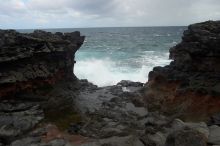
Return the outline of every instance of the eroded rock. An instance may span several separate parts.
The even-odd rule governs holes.
[[[210,133],[208,140],[208,143],[215,145],[220,145],[220,127],[215,125],[209,127]]]
[[[167,66],[163,67],[155,67],[149,74],[149,79],[145,87],[145,95],[144,93],[145,100],[148,105],[148,108],[153,111],[160,111],[166,114],[180,116],[185,116],[186,119],[191,120],[195,119],[198,121],[199,119],[202,120],[215,113],[220,111],[219,105],[220,107],[220,90],[219,86],[220,82],[220,57],[219,59],[220,53],[220,42],[220,34],[220,21],[208,21],[206,22],[190,25],[187,30],[184,31],[182,42],[170,49],[170,58],[174,60]]]
[[[207,140],[204,135],[197,131],[189,128],[183,128],[183,129],[172,132],[174,133],[169,134],[166,140],[166,144],[164,145],[169,146],[206,146],[207,144]]]
[[[37,30],[32,33],[24,34],[26,33],[20,33],[14,30],[0,30],[0,88],[0,139],[4,144],[8,144],[17,139],[23,139],[23,140],[14,144],[15,145],[31,145],[33,139],[35,144],[35,139],[30,136],[30,138],[25,138],[33,129],[37,127],[40,122],[47,116],[47,121],[49,116],[54,115],[62,111],[67,111],[71,112],[73,109],[73,98],[75,97],[78,84],[78,80],[73,73],[74,62],[74,57],[75,53],[83,43],[84,39],[84,36],[80,36],[80,32],[62,33],[53,33]]]

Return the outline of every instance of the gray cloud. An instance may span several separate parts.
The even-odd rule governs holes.
[[[103,15],[108,14],[114,12],[115,9],[117,5],[116,1],[112,0],[105,1],[103,0],[84,0],[80,1],[72,1],[71,5],[71,9],[72,8],[78,11],[82,12],[86,14],[92,14]]]
[[[0,0],[0,15],[4,15],[9,16],[14,15],[21,14],[26,12],[26,8],[24,3],[22,1],[16,0],[12,0],[4,1]]]
[[[187,25],[191,23],[213,19],[215,20],[220,19],[220,0],[58,0],[54,1],[48,0],[0,0],[0,27],[5,28],[34,28],[36,27],[40,28],[63,27],[88,27],[111,26],[136,26],[169,25]]]

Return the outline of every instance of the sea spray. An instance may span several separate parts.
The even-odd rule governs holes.
[[[181,35],[184,27],[147,27],[143,28],[99,28],[79,29],[86,37],[86,43],[79,49],[75,55],[76,62],[75,66],[74,71],[77,77],[81,79],[87,79],[91,82],[99,86],[107,86],[114,85],[122,80],[126,80],[137,81],[145,83],[148,79],[148,73],[156,66],[164,66],[169,64],[171,60],[169,60],[169,48],[175,45],[181,40]]]
[[[75,73],[78,78],[83,79],[87,79],[91,82],[101,87],[104,86],[114,85],[122,80],[128,80],[141,82],[145,83],[146,82],[148,77],[148,73],[152,70],[155,65],[157,66],[160,65],[165,65],[171,62],[167,59],[159,58],[155,56],[153,56],[154,59],[150,58],[147,58],[146,62],[139,68],[133,68],[130,66],[121,66],[117,65],[117,63],[108,58],[102,59],[97,59],[93,58],[84,60],[78,61],[75,66]]]

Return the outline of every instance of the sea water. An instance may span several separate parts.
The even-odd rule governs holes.
[[[164,66],[169,64],[171,60],[169,60],[169,48],[175,45],[180,42],[182,34],[185,28],[186,27],[145,27],[133,28],[95,28],[81,29],[82,34],[86,36],[86,39],[84,44],[76,54],[76,58],[75,73],[78,78],[83,79],[87,79],[91,82],[99,86],[104,86],[113,85],[122,80],[127,80],[143,82],[143,83],[147,82],[148,77],[148,73],[156,66]]]
[[[117,28],[90,28],[68,29],[47,29],[47,31],[56,32],[58,31],[63,32],[69,32],[79,30],[81,34],[86,36],[85,42],[75,55],[76,65],[75,63],[74,72],[77,77],[81,79],[87,79],[91,82],[99,86],[106,86],[113,85],[117,83],[122,80],[126,80],[137,81],[141,82],[146,83],[148,79],[148,73],[156,66],[164,66],[169,64],[171,60],[169,60],[169,49],[174,46],[181,41],[182,32],[187,28],[183,27],[119,27]]]

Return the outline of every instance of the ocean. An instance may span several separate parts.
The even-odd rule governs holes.
[[[146,83],[148,79],[148,73],[156,66],[164,66],[169,64],[171,60],[169,60],[169,48],[175,45],[181,41],[182,34],[186,27],[120,27],[116,28],[98,28],[60,29],[46,29],[46,31],[57,32],[69,32],[79,30],[81,34],[86,36],[86,39],[83,45],[77,52],[75,55],[76,65],[75,63],[74,71],[75,75],[80,79],[87,79],[91,82],[101,87],[104,86],[114,85],[122,80],[128,80],[141,82]],[[18,30],[24,32],[31,32],[31,30]]]

